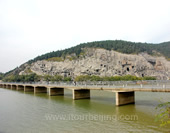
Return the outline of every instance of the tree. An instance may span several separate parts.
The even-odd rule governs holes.
[[[50,75],[46,75],[42,77],[44,78],[43,79],[46,81],[51,81],[52,80],[52,76]]]
[[[63,77],[59,75],[54,75],[56,76],[53,76],[51,80],[54,81],[62,81],[63,79]]]
[[[116,76],[106,77],[102,77],[91,75],[93,76],[87,75],[82,75],[78,76],[74,79],[77,81],[126,81],[141,80],[156,80],[156,78],[152,77],[138,77],[130,75],[120,76]]]
[[[4,74],[0,72],[0,79],[1,81],[4,76]]]
[[[32,82],[39,81],[40,80],[40,76],[39,76],[34,73],[32,73],[28,75],[9,75],[3,78],[3,81],[6,82]]]
[[[156,116],[155,121],[159,121],[161,123],[160,126],[165,126],[170,125],[170,102],[164,102],[166,103],[161,103],[155,108],[158,110],[158,114]]]
[[[67,81],[72,81],[71,77],[64,77],[63,81],[69,82]]]

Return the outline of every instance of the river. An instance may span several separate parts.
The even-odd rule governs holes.
[[[91,99],[73,100],[72,97],[72,92],[69,90],[65,90],[64,96],[49,96],[46,94],[40,93],[42,94],[27,93],[20,91],[13,90],[0,88],[0,133],[114,133],[125,133],[129,132],[154,133],[170,132],[170,127],[159,127],[160,122],[155,122],[155,117],[156,111],[155,107],[159,104],[159,100],[164,101],[170,100],[170,93],[144,92],[135,92],[135,104],[133,104],[117,107],[115,105],[115,93],[111,92],[101,91],[91,91]]]

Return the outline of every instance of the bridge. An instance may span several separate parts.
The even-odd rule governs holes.
[[[114,92],[116,93],[116,105],[118,106],[128,104],[134,104],[135,102],[135,93],[136,91],[145,92],[170,92],[170,82],[169,80],[165,81],[155,80],[153,81],[115,81],[95,82],[75,82],[77,83],[71,82],[53,82],[55,83],[50,82],[46,82],[26,83],[11,83],[1,82],[0,85],[1,88],[5,88],[20,91],[38,93],[46,93],[50,96],[53,96],[64,95],[64,89],[68,89],[72,90],[72,96],[74,100],[81,99],[89,99],[90,97],[90,90],[101,90],[105,91]]]

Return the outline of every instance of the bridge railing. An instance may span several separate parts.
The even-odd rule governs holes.
[[[48,82],[44,81],[40,82],[15,82],[11,83],[11,82],[7,84],[25,84],[29,85],[27,84],[36,85],[46,85],[57,86],[55,85],[62,86],[84,86],[101,87],[108,87],[121,88],[119,87],[124,88],[170,88],[170,80],[145,80],[141,81],[93,81],[73,82],[74,81],[66,82]]]

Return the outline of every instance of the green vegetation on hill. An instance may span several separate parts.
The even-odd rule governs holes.
[[[64,60],[60,57],[52,57],[45,60],[50,61],[55,61],[60,62]]]
[[[4,76],[4,74],[0,72],[0,79],[1,81]]]
[[[33,82],[42,81],[46,81],[50,82],[49,81],[53,82],[60,81],[72,81],[71,77],[65,77],[58,75],[50,76],[52,75],[45,75],[41,76],[37,75],[34,73],[26,75],[11,75],[4,78],[3,79],[4,82]],[[93,75],[92,76],[86,75],[80,75],[82,76],[77,76],[75,79],[75,81],[124,81],[141,80],[156,80],[156,78],[152,77],[138,77],[130,75],[120,76],[104,77],[97,76]]]
[[[166,42],[158,44],[144,43],[138,43],[126,41],[118,40],[111,41],[113,40],[109,40],[107,41],[99,41],[93,42],[83,43],[74,47],[69,48],[64,50],[55,51],[39,56],[32,60],[28,61],[28,63],[31,63],[40,60],[56,59],[55,57],[62,57],[64,60],[66,56],[74,53],[79,57],[83,52],[82,48],[87,48],[85,47],[92,48],[103,48],[107,50],[114,50],[122,53],[133,54],[137,54],[141,52],[147,52],[148,54],[155,55],[155,51],[166,57],[167,59],[170,58],[170,42]],[[57,59],[58,61],[59,58]]]
[[[10,75],[3,78],[3,81],[6,82],[35,82],[40,80],[40,76],[39,76],[34,73],[27,75]]]
[[[105,77],[94,76],[93,74],[93,76],[85,75],[80,75],[82,76],[78,76],[74,79],[77,81],[127,81],[142,80],[156,80],[156,78],[154,77],[138,77],[130,75],[120,76]]]
[[[46,81],[53,81],[51,82],[60,81],[69,81],[73,80],[69,77],[63,77],[59,75],[52,76],[50,75],[45,75],[41,76],[34,73],[30,73],[32,74],[24,75],[10,75],[3,78],[3,81],[6,82],[31,82]]]

